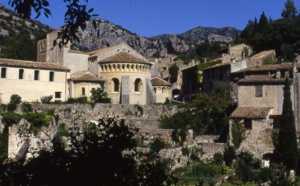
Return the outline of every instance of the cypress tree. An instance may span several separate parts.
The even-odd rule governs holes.
[[[296,133],[294,116],[292,106],[290,87],[290,82],[288,78],[287,77],[285,81],[284,92],[284,98],[283,103],[282,114],[280,119],[279,138],[278,150],[277,151],[280,156],[281,162],[285,164],[287,170],[296,170],[297,164],[297,158],[298,154],[297,145],[297,140]]]

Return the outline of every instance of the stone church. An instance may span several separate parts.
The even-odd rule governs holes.
[[[8,103],[12,94],[17,94],[21,96],[23,101],[38,101],[40,97],[52,95],[55,100],[65,101],[69,98],[90,97],[90,92],[92,88],[103,88],[108,94],[114,104],[138,104],[142,105],[163,102],[167,99],[171,99],[171,84],[160,78],[152,76],[153,69],[152,68],[154,62],[149,62],[147,59],[125,43],[123,43],[89,52],[83,52],[71,49],[71,43],[61,48],[57,46],[53,47],[53,41],[56,39],[58,30],[55,30],[42,39],[38,41],[37,52],[37,62],[33,62],[18,60],[0,59],[0,81],[1,85],[0,94],[0,103]]]

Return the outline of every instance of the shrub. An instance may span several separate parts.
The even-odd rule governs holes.
[[[229,166],[231,165],[233,160],[236,158],[236,154],[235,149],[233,146],[227,144],[227,145],[224,150],[224,160],[226,165]]]
[[[47,96],[42,96],[40,99],[43,104],[50,104],[51,101],[53,97],[54,96],[51,95]]]
[[[218,165],[222,165],[224,160],[224,157],[222,153],[218,152],[219,153],[215,153],[213,157],[214,161],[214,163]]]
[[[108,96],[107,92],[105,92],[103,88],[96,88],[98,89],[92,88],[93,89],[89,92],[91,92],[91,96],[90,98],[92,102],[97,103],[111,103],[111,99]]]
[[[32,112],[33,111],[32,106],[29,102],[22,102],[21,108],[24,113]]]
[[[7,110],[10,111],[14,111],[16,108],[17,104],[20,104],[21,102],[21,97],[19,95],[15,94],[13,94],[10,99],[10,101],[8,105],[7,106]]]

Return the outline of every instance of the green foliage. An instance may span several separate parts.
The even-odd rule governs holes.
[[[3,41],[7,44],[3,45],[5,46],[1,52],[1,58],[18,59],[36,61],[36,40],[32,39],[31,40],[30,32],[27,31],[22,29],[18,34],[13,37],[8,37]]]
[[[18,103],[19,104],[20,104],[22,99],[21,98],[19,95],[15,94],[14,94],[12,95],[11,96],[10,101],[7,106],[7,110],[10,111],[14,111],[16,108]]]
[[[138,115],[143,116],[144,111],[142,106],[138,104],[135,104],[134,107],[136,111],[135,112],[136,117]]]
[[[237,177],[245,183],[254,179],[254,174],[253,170],[256,169],[260,168],[259,160],[255,158],[254,157],[251,153],[243,151],[243,152],[240,153],[239,158],[237,164],[235,168],[235,171],[237,175]]]
[[[203,43],[200,43],[202,44],[196,45],[196,47],[195,52],[198,56],[208,58],[214,57],[218,55],[218,51],[222,49],[219,43],[215,42],[211,43],[207,42]]]
[[[87,97],[85,96],[77,98],[68,98],[67,102],[65,102],[69,104],[78,103],[83,104],[88,103]]]
[[[172,135],[173,142],[178,142],[178,132],[182,132],[181,138],[184,142],[187,129],[193,129],[195,135],[209,134],[210,135],[220,135],[219,141],[225,142],[227,138],[229,126],[229,121],[228,117],[231,113],[234,107],[234,105],[230,97],[230,90],[226,90],[231,86],[223,86],[223,83],[216,83],[215,89],[212,94],[199,93],[193,97],[188,98],[192,101],[185,103],[184,108],[179,111],[173,115],[162,115],[160,119],[160,127],[168,129],[175,129]]]
[[[196,161],[187,166],[175,169],[174,174],[175,176],[179,178],[179,182],[180,184],[181,178],[208,178],[212,179],[217,176],[222,174],[222,169],[220,166],[216,165],[211,165],[203,163],[203,162]]]
[[[285,4],[285,9],[282,11],[281,16],[284,18],[288,19],[292,19],[296,17],[297,13],[298,13],[297,8],[294,4],[294,1],[290,0],[286,0],[288,1]]]
[[[62,124],[59,124],[57,133],[57,137],[60,139],[63,137],[68,137],[69,135],[69,133],[66,129],[66,124],[64,123],[60,123]]]
[[[42,96],[40,99],[43,104],[50,104],[50,103],[53,98],[53,96],[51,95],[47,96]]]
[[[91,92],[91,96],[90,98],[92,102],[97,103],[111,103],[111,99],[108,96],[107,92],[104,92],[106,91],[102,88],[96,88],[98,89],[92,88],[93,89],[89,92]]]
[[[27,113],[28,112],[32,112],[33,111],[32,106],[30,103],[25,101],[24,103],[23,101],[21,106],[22,112]]]
[[[272,57],[268,57],[263,60],[263,65],[270,65],[275,63],[275,62]]]
[[[278,146],[275,147],[274,154],[277,155],[281,162],[285,164],[287,170],[292,170],[290,169],[296,170],[298,158],[297,141],[294,116],[292,105],[290,87],[290,81],[287,77],[285,81],[284,92],[284,97],[282,110],[282,114],[280,120],[280,124],[278,140],[279,140]]]
[[[197,66],[197,71],[199,72],[201,72],[204,71],[202,70],[211,66],[215,66],[214,65],[222,63],[222,61],[220,60],[217,60],[213,61],[205,63],[201,63],[198,65]],[[203,74],[201,73],[197,73],[198,77],[198,81],[196,82],[200,83],[202,82]]]
[[[220,153],[215,153],[213,157],[214,161],[214,163],[218,165],[222,165],[224,160],[224,158],[223,154],[219,152]]]
[[[92,127],[79,138],[79,133],[74,132],[70,134],[70,150],[65,151],[60,141],[55,138],[53,151],[42,151],[37,158],[33,158],[28,161],[22,160],[3,165],[0,172],[0,177],[2,185],[163,185],[163,183],[169,185],[176,180],[167,173],[170,161],[166,160],[154,159],[152,162],[145,157],[140,163],[136,156],[135,142],[134,137],[137,131],[135,128],[131,128],[129,125],[125,125],[125,121],[117,118],[106,118],[99,120],[99,124]]]
[[[48,127],[50,123],[52,120],[52,116],[48,115],[44,113],[39,113],[35,112],[33,113],[25,113],[23,116],[23,118],[27,120],[30,124],[31,122],[30,130],[35,134],[39,133],[43,126]]]
[[[176,64],[174,64],[170,66],[169,68],[169,72],[170,80],[169,78],[170,83],[174,83],[177,82],[178,72],[179,69]]]
[[[233,143],[235,148],[237,149],[241,146],[240,145],[244,139],[244,128],[242,124],[241,124],[239,120],[235,120],[232,124],[232,128],[231,126],[232,132],[231,130],[232,136],[232,143]]]
[[[296,17],[292,19],[279,19],[275,21],[269,21],[266,25],[265,18],[262,19],[262,23],[257,23],[257,21],[250,21],[246,27],[242,32],[238,38],[239,42],[243,42],[248,44],[252,47],[254,51],[259,52],[265,50],[271,50],[275,49],[278,58],[287,61],[293,61],[295,57],[294,55],[297,49],[300,45],[300,38],[299,34],[300,22],[300,17]]]
[[[231,166],[231,165],[233,161],[236,157],[236,155],[235,148],[232,146],[227,144],[227,145],[224,150],[224,159],[225,163],[227,166]]]
[[[2,121],[4,125],[4,127],[3,131],[0,131],[0,164],[1,164],[7,159],[8,153],[8,127],[14,125],[14,124],[18,124],[21,118],[21,116],[20,115],[13,112],[0,112],[0,114],[2,117]]]

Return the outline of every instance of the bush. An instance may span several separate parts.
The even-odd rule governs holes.
[[[224,160],[226,165],[229,166],[231,165],[233,160],[236,158],[236,154],[235,149],[234,147],[227,144],[227,145],[224,150]]]
[[[214,163],[218,165],[222,165],[224,160],[224,157],[222,153],[218,152],[219,153],[215,153],[213,157],[214,161]]]
[[[79,103],[84,104],[88,102],[87,97],[83,96],[85,97],[73,98],[68,98],[67,103],[71,104],[74,103]]]
[[[91,96],[90,98],[92,102],[97,103],[111,103],[111,99],[108,96],[107,92],[105,92],[103,88],[96,88],[98,89],[92,88],[93,89],[89,92],[91,92]]]
[[[50,104],[51,101],[53,97],[54,96],[51,95],[47,96],[42,96],[40,99],[43,104]]]
[[[24,113],[32,112],[33,111],[32,106],[29,102],[22,102],[21,108]]]
[[[14,111],[16,108],[18,103],[19,105],[21,102],[21,97],[19,95],[15,94],[13,94],[10,99],[10,101],[8,105],[7,106],[7,110],[10,111]]]

